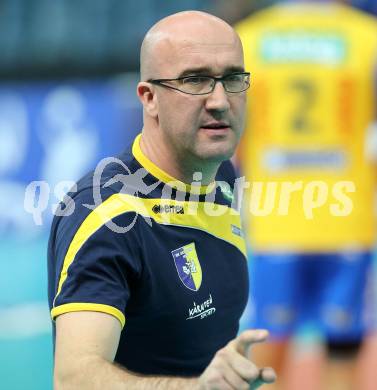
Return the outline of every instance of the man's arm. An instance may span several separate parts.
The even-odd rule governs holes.
[[[63,314],[57,317],[56,324],[56,346],[55,353],[54,386],[55,390],[73,390],[79,389],[83,390],[108,389],[120,390],[127,389],[164,389],[168,383],[170,389],[178,388],[183,389],[196,381],[195,379],[187,379],[175,378],[166,382],[165,377],[151,377],[139,376],[131,373],[113,363],[120,338],[121,324],[116,318],[108,314],[97,312],[84,311]]]
[[[262,384],[274,381],[274,374],[272,370],[266,369],[260,370],[246,357],[248,347],[251,343],[262,341],[266,338],[267,334],[260,331],[246,331],[218,352],[203,374],[198,378],[192,378],[145,376],[132,373],[114,363],[115,356],[119,341],[121,330],[121,325],[115,317],[104,313],[87,311],[62,314],[56,319],[56,340],[54,382],[54,390],[84,390],[109,389],[113,390],[134,389],[142,390],[147,389],[191,389],[206,390],[215,389],[249,389],[251,384],[256,388]]]

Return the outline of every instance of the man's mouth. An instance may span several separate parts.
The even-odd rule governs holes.
[[[212,123],[208,123],[201,126],[201,128],[206,129],[214,130],[229,129],[230,127],[230,125],[228,123],[224,122],[210,122]]]

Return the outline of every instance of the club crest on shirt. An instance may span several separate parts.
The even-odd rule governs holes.
[[[202,271],[201,267],[195,247],[195,243],[191,243],[184,246],[171,251],[178,274],[180,279],[184,285],[184,286],[193,291],[198,291],[201,285],[202,279]]]

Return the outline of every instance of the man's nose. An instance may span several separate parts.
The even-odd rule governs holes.
[[[227,111],[230,107],[228,94],[226,92],[222,83],[223,82],[217,81],[215,85],[214,89],[208,96],[206,100],[206,106],[207,110],[212,111]]]

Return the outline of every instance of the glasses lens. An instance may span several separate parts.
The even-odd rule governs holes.
[[[227,92],[241,92],[245,90],[249,87],[249,75],[245,74],[231,74],[225,77],[224,78],[224,86]]]
[[[211,92],[213,86],[214,80],[210,78],[203,76],[189,76],[191,77],[186,77],[180,80],[181,82],[179,88],[181,91],[192,94],[205,94]]]

